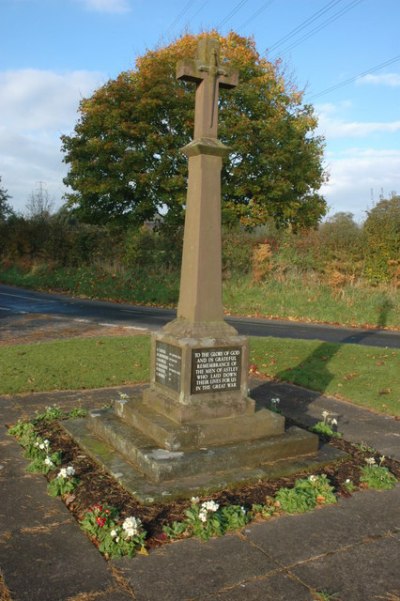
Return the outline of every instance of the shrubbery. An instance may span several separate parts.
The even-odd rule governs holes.
[[[272,222],[250,230],[240,227],[224,227],[222,244],[223,274],[225,279],[251,274],[254,282],[272,278],[281,282],[293,275],[313,277],[336,291],[360,281],[375,285],[382,283],[398,286],[400,282],[400,196],[395,195],[389,200],[383,199],[370,211],[364,225],[357,225],[350,213],[338,213],[315,229],[293,233],[287,230],[277,230]],[[0,221],[0,257],[5,267],[15,265],[29,272],[50,271],[56,267],[94,269],[100,278],[120,277],[127,282],[147,274],[179,280],[183,230],[163,223],[145,225],[140,228],[128,228],[80,223],[69,213],[62,208],[56,215],[42,214],[28,218],[12,215],[6,220]]]

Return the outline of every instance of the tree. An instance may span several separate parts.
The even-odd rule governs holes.
[[[1,186],[1,175],[0,177],[0,222],[4,222],[8,220],[8,218],[15,214],[11,206],[7,201],[11,198],[6,189]]]
[[[71,167],[64,181],[74,191],[67,195],[67,204],[78,212],[80,218],[97,223],[114,222],[140,224],[160,213],[166,213],[163,222],[177,224],[182,222],[186,195],[187,162],[180,149],[191,140],[193,133],[194,101],[194,84],[175,80],[175,71],[177,60],[195,55],[198,38],[206,34],[186,35],[168,46],[152,51],[137,59],[135,69],[121,73],[115,80],[111,80],[80,103],[80,117],[72,136],[62,135],[64,161]],[[315,226],[326,211],[326,202],[317,192],[326,177],[322,166],[323,140],[314,133],[317,123],[312,106],[302,104],[302,94],[284,80],[278,63],[273,64],[258,55],[253,40],[231,33],[225,37],[219,36],[222,54],[239,72],[239,86],[232,91],[220,93],[219,138],[233,149],[223,168],[222,181],[223,215],[226,223],[241,222],[252,227],[273,217],[278,226],[289,225],[303,227]]]
[[[36,192],[32,192],[27,201],[26,206],[27,214],[30,219],[46,221],[48,220],[51,214],[53,207],[54,203],[49,197],[48,190],[43,186],[43,182],[39,182],[39,188]]]
[[[393,269],[400,275],[400,262],[399,258],[400,252],[400,195],[395,194],[389,199],[382,199],[369,211],[367,211],[367,218],[363,227],[367,241],[367,247],[369,260],[368,264],[369,276],[373,278],[386,280],[393,276]]]

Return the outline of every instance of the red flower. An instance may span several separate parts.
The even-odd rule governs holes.
[[[97,517],[96,520],[96,524],[97,522],[98,526],[102,527],[104,526],[106,522],[106,518],[104,517]]]

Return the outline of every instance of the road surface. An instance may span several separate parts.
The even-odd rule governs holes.
[[[119,327],[149,330],[157,330],[175,317],[175,310],[137,306],[99,301],[78,299],[62,295],[44,293],[0,284],[0,338],[4,323],[8,324],[24,315],[45,315],[62,318],[72,324],[93,324],[103,327]],[[391,348],[400,348],[400,332],[377,329],[359,329],[276,320],[235,317],[228,317],[227,321],[236,328],[239,333],[250,336],[270,336],[284,338],[315,340],[338,343],[349,343]]]

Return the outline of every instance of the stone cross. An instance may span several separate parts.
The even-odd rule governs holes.
[[[219,88],[234,88],[238,82],[238,72],[230,72],[225,63],[221,66],[218,39],[204,38],[199,41],[197,58],[180,61],[177,66],[177,79],[196,83],[194,140],[182,149],[189,159],[189,171],[184,240],[179,301],[178,306],[178,318],[192,323],[203,324],[204,336],[208,325],[220,321],[221,329],[229,327],[223,324],[221,249],[221,185],[220,176],[222,165],[222,157],[228,153],[229,149],[217,139]]]
[[[218,105],[219,87],[224,88],[234,88],[238,83],[238,76],[237,72],[230,73],[228,70],[220,65],[219,46],[218,39],[202,38],[198,44],[198,54],[197,59],[187,59],[180,62],[177,68],[177,79],[194,82],[197,84],[195,106],[195,118],[194,139],[209,138],[217,139],[218,111]]]

